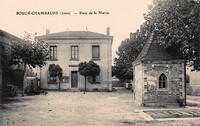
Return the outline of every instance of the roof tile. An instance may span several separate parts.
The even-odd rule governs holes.
[[[176,60],[181,59],[181,57],[174,55],[170,55],[159,43],[157,39],[159,37],[159,33],[157,32],[153,32],[150,36],[143,48],[134,62],[135,63],[140,62],[138,61],[151,60],[166,60],[164,61],[172,60]]]

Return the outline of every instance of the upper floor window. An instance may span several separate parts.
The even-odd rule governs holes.
[[[100,57],[100,49],[99,45],[94,45],[96,46],[92,46],[92,58],[95,59],[99,59]]]
[[[77,45],[73,45],[72,47],[71,45],[71,59],[78,59],[79,52],[78,47]]]
[[[50,46],[50,59],[57,59],[57,46]]]
[[[166,89],[167,87],[167,78],[165,74],[161,74],[159,78],[159,89]]]

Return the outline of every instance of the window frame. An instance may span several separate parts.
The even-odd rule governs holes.
[[[69,83],[69,76],[62,76],[61,81],[61,83]]]
[[[79,46],[77,45],[71,45],[71,60],[78,60],[79,58]]]
[[[50,45],[49,48],[50,52],[49,53],[49,60],[58,60],[57,57],[58,56],[57,51],[58,50],[57,45]],[[52,51],[52,49],[53,49],[53,50]],[[51,56],[51,54],[52,54],[52,55]]]
[[[88,76],[87,78],[87,82],[91,83],[92,84],[100,84],[101,83],[100,80],[100,75],[95,75],[97,76]]]
[[[169,85],[168,78],[166,74],[163,73],[159,75],[158,80],[158,89],[157,87],[158,91],[165,91],[169,89]],[[161,79],[162,79],[162,80],[161,81]],[[161,84],[162,84],[162,85],[161,86]],[[164,85],[165,85],[165,86],[164,87]]]
[[[49,76],[48,80],[48,84],[57,84],[58,78],[54,76]]]
[[[100,45],[92,45],[92,59],[96,60],[100,60]],[[94,57],[93,52],[94,47],[98,47],[98,56],[96,57]]]

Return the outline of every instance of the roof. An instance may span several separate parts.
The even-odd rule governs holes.
[[[160,60],[158,61],[162,60],[166,61],[171,60],[181,60],[182,58],[180,56],[174,55],[169,54],[165,49],[165,48],[162,47],[157,40],[159,36],[159,33],[157,32],[153,32],[150,36],[143,48],[141,52],[139,54],[134,62],[135,63],[140,62],[138,61],[151,60],[149,61],[156,60]]]
[[[17,41],[21,41],[21,39],[11,34],[0,29],[0,42],[7,43],[8,42]]]
[[[86,39],[84,40],[91,39],[106,39],[111,40],[114,38],[111,36],[102,34],[88,31],[65,31],[63,32],[53,33],[51,34],[39,36],[37,36],[38,39],[47,40],[71,40],[75,39],[75,40],[79,39],[83,40]]]

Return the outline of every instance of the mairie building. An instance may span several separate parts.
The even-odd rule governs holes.
[[[87,62],[92,60],[100,66],[100,74],[97,76],[86,77],[87,87],[86,85],[87,90],[112,90],[111,73],[112,75],[112,49],[113,37],[109,35],[109,28],[106,29],[106,34],[102,34],[94,32],[88,31],[67,31],[55,33],[50,33],[50,30],[46,30],[46,35],[37,36],[38,39],[43,41],[48,44],[49,50],[49,59],[46,65],[38,70],[38,75],[40,79],[41,83],[41,87],[47,89],[59,89],[58,79],[50,76],[48,69],[51,64],[59,65],[63,69],[63,73],[62,78],[60,82],[60,88],[63,90],[68,90],[72,89],[77,90],[83,90],[85,87],[85,80],[84,76],[80,75],[78,71],[78,67],[79,63],[83,62]]]

